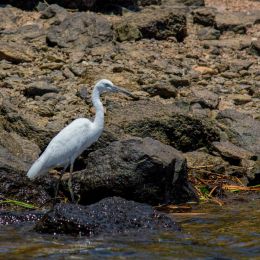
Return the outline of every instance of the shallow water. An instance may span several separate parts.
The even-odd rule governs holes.
[[[128,235],[123,235],[111,237],[101,237],[92,239],[55,235],[45,235],[34,232],[31,225],[14,226],[14,225],[0,227],[0,259],[28,259],[32,258],[37,259],[260,259],[260,211],[259,200],[248,203],[239,203],[221,207],[214,205],[200,205],[192,214],[176,215],[173,216],[182,227],[182,232],[171,233]]]

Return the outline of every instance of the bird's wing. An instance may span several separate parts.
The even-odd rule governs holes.
[[[83,147],[88,146],[92,144],[91,142],[93,133],[93,126],[92,128],[93,123],[87,119],[83,118],[79,118],[72,122],[58,133],[51,141],[43,154],[45,158],[48,158],[46,162],[49,166],[49,167],[62,166],[69,164],[79,155],[83,152]]]

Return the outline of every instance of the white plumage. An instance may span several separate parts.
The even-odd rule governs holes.
[[[131,96],[133,95],[126,90],[113,85],[111,81],[103,79],[98,82],[95,86],[92,95],[92,102],[96,110],[95,118],[93,122],[85,118],[80,118],[76,119],[58,133],[51,141],[44,152],[42,154],[33,164],[27,174],[27,175],[31,180],[48,173],[49,170],[56,167],[63,167],[64,171],[70,164],[70,172],[69,187],[72,199],[74,202],[74,197],[71,188],[71,174],[73,170],[73,165],[76,158],[92,144],[98,140],[104,128],[104,109],[99,96],[104,92],[121,92]]]

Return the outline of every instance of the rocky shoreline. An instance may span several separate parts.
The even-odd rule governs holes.
[[[259,60],[260,50],[260,9],[243,12],[223,11],[208,5],[202,0],[174,0],[110,1],[105,5],[100,1],[27,1],[24,5],[19,1],[1,1],[0,15],[0,200],[11,199],[19,200],[37,205],[48,204],[53,194],[57,171],[52,171],[50,175],[33,182],[27,179],[26,173],[32,163],[44,149],[55,134],[75,118],[82,117],[91,118],[94,113],[90,99],[92,87],[97,80],[106,78],[127,89],[137,96],[135,100],[119,96],[106,96],[103,100],[106,109],[105,130],[99,141],[76,160],[73,186],[80,204],[88,205],[110,197],[119,196],[125,199],[152,205],[198,201],[203,187],[213,196],[229,196],[229,192],[223,190],[223,185],[238,185],[247,187],[259,185],[260,124],[259,110],[260,68]],[[60,195],[62,201],[68,194],[65,175],[63,179]],[[11,210],[6,204],[1,204],[2,210]]]

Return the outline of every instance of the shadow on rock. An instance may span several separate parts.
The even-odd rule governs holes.
[[[187,176],[187,169],[186,161],[181,152],[178,151],[171,147],[151,138],[130,138],[122,141],[117,141],[112,143],[106,147],[90,153],[85,160],[85,170],[77,172],[73,175],[74,192],[80,199],[80,204],[90,204],[106,197],[119,196],[124,198],[155,205],[159,203],[178,202],[186,202],[190,200],[197,200],[194,190],[188,181]],[[68,195],[67,182],[63,182],[63,189]]]
[[[149,205],[128,201],[118,197],[113,197],[111,198],[107,198],[89,206],[83,206],[72,204],[57,204],[52,211],[46,214],[36,225],[35,229],[40,232],[47,233],[56,233],[78,235],[94,236],[104,234],[112,234],[132,232],[155,231],[175,231],[180,230],[178,226],[171,218],[164,214],[156,211]]]

